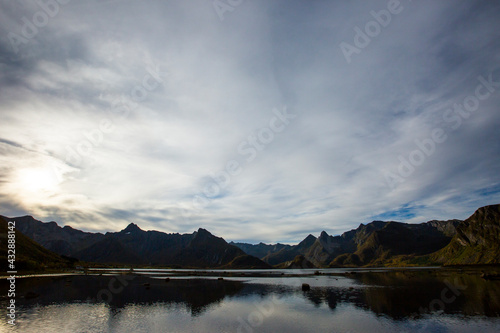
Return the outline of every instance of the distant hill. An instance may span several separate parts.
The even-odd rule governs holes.
[[[492,205],[479,208],[468,218],[461,223],[456,229],[456,233],[449,244],[445,247],[431,256],[432,259],[440,263],[448,265],[479,264],[500,264],[500,205]]]
[[[16,229],[15,236],[15,270],[20,271],[34,271],[53,268],[62,268],[73,267],[74,261],[70,258],[64,258],[57,254],[46,249],[21,233]],[[8,268],[8,223],[4,218],[0,216],[0,269],[4,272],[12,269]],[[16,222],[16,228],[18,225]]]
[[[257,244],[239,243],[231,242],[228,244],[233,245],[238,247],[248,254],[258,258],[263,258],[274,253],[279,251],[283,249],[288,249],[292,246],[278,243],[270,245],[262,243]]]
[[[316,268],[315,265],[308,260],[302,255],[298,255],[291,261],[284,262],[277,265],[276,264],[276,268],[287,269],[307,269]]]
[[[261,259],[265,260],[264,261],[272,265],[277,265],[281,263],[289,261],[293,261],[297,255],[303,255],[314,243],[317,239],[312,235],[308,235],[303,241],[298,244],[294,246],[283,248],[276,252],[270,254]]]
[[[135,224],[131,223],[123,230],[119,232],[109,232],[105,234],[85,232],[68,227],[61,227],[55,222],[46,223],[36,220],[30,216],[8,219],[17,221],[18,230],[41,244],[46,248],[59,254],[63,254],[84,261],[109,264],[132,265],[170,266],[193,267],[220,267],[229,264],[236,258],[247,254],[237,247],[229,244],[223,239],[215,236],[206,230],[201,228],[191,234],[169,234],[157,231],[144,231]],[[254,261],[247,257],[246,262],[251,263],[251,267],[270,267],[256,257]],[[242,266],[242,260],[238,264]]]
[[[245,254],[237,257],[227,264],[221,267],[221,268],[228,269],[269,269],[273,268],[272,266],[257,258],[253,256]]]

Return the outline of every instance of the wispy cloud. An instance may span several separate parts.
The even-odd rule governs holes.
[[[201,226],[229,240],[297,242],[309,233],[339,233],[378,218],[416,222],[444,218],[465,218],[478,206],[500,202],[500,142],[498,132],[500,91],[495,91],[455,129],[442,115],[476,91],[479,75],[500,82],[500,4],[484,1],[399,2],[404,7],[348,64],[340,46],[342,42],[354,43],[355,27],[364,28],[374,17],[372,13],[388,9],[388,1],[320,2],[296,1],[250,1],[236,7],[222,19],[210,1],[101,1],[71,2],[60,6],[53,16],[35,2],[3,2],[0,6],[0,214],[12,216],[30,213],[43,220],[54,220],[87,230],[104,231],[119,230],[132,221],[144,228],[173,232],[190,232]],[[448,137],[404,181],[388,187],[385,174],[397,172],[401,156],[408,159],[418,142],[431,137],[435,128],[442,128]],[[260,149],[250,164],[239,146],[268,126],[274,110],[287,106],[297,117]],[[193,201],[233,159],[242,168],[206,206],[193,208]],[[12,33],[20,36],[39,11],[49,18],[27,42],[13,47]]]

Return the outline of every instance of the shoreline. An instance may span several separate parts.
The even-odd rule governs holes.
[[[78,270],[59,270],[36,272],[20,272],[16,274],[16,278],[30,278],[68,276],[112,276],[121,275],[148,276],[163,275],[174,278],[183,277],[195,278],[210,277],[246,277],[250,278],[255,277],[295,277],[318,276],[349,276],[357,274],[370,273],[407,272],[429,271],[446,275],[450,273],[455,273],[471,275],[481,275],[485,272],[490,273],[500,272],[500,265],[496,264],[490,265],[465,265],[443,266],[433,266],[385,267],[349,267],[327,268],[287,269],[230,269],[208,268],[137,268],[131,269],[127,267],[107,268],[92,268],[85,272]],[[6,279],[12,276],[7,274],[1,274],[0,279]]]

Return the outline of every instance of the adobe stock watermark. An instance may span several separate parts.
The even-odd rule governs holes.
[[[275,311],[276,305],[280,305],[283,304],[283,301],[275,295],[271,295],[273,296],[259,302],[254,302],[253,304],[255,308],[252,312],[251,311],[245,319],[240,316],[237,317],[238,326],[236,332],[239,333],[253,333],[255,328],[259,327],[263,324],[265,319],[273,315]]]
[[[431,312],[442,312],[446,309],[446,304],[451,304],[461,295],[463,290],[467,289],[467,286],[462,285],[457,282],[457,278],[456,277],[454,283],[452,284],[447,280],[445,278],[444,282],[447,287],[443,288],[440,294],[440,297],[432,300],[429,304],[427,308],[421,307],[419,309],[420,314],[423,314]]]
[[[113,296],[123,292],[124,288],[128,286],[129,282],[135,279],[136,275],[123,274],[115,276],[110,279],[107,288],[104,288],[98,291],[96,299],[99,302],[111,303]]]
[[[90,156],[95,148],[99,147],[103,142],[106,135],[112,133],[116,127],[115,123],[117,120],[126,118],[132,111],[136,110],[140,103],[144,101],[148,96],[164,82],[163,79],[165,76],[159,69],[159,65],[146,67],[147,72],[142,79],[141,84],[137,84],[133,86],[128,94],[123,94],[112,102],[112,108],[108,110],[110,116],[102,118],[94,129],[82,132],[84,139],[80,140],[75,146],[68,145],[65,147],[66,151],[65,161],[70,164],[78,166],[82,163],[84,158]]]
[[[245,0],[214,0],[212,3],[213,7],[221,21],[224,21],[226,13],[230,12],[229,13],[234,11],[236,7],[240,6],[244,1]]]
[[[226,162],[224,169],[214,173],[210,173],[211,181],[202,189],[201,193],[194,195],[189,209],[182,208],[182,216],[185,218],[191,217],[192,212],[197,212],[206,207],[231,183],[231,178],[240,175],[243,171],[243,165],[250,163],[255,160],[259,152],[263,151],[275,139],[276,135],[284,131],[291,122],[297,115],[290,113],[285,106],[281,111],[276,108],[272,110],[273,115],[269,121],[268,126],[261,128],[255,132],[250,134],[241,142],[237,145],[237,153],[245,159],[241,162],[235,158]]]
[[[416,139],[414,141],[416,148],[406,156],[398,155],[399,164],[397,168],[397,173],[385,171],[384,176],[387,186],[394,189],[414,173],[416,169],[420,166],[431,156],[436,152],[438,144],[443,143],[450,137],[442,127],[436,127],[431,132],[431,136],[422,140]],[[491,97],[500,87],[500,68],[495,71],[490,73],[486,78],[482,75],[477,78],[479,83],[474,90],[474,92],[463,99],[462,103],[455,103],[453,107],[445,110],[442,117],[444,122],[450,125],[452,130],[456,130],[463,124],[463,120],[468,118],[479,109],[481,103]]]
[[[275,311],[275,307],[286,303],[282,299],[275,294],[267,299],[264,299],[259,302],[253,302],[255,309],[249,313],[246,319],[239,316],[237,318],[238,325],[237,330],[238,333],[253,333],[255,329],[261,326],[267,318],[272,316]],[[283,285],[293,285],[301,289],[304,281],[302,277],[311,274],[312,269],[304,267],[305,265],[303,262],[303,266],[295,272],[296,276],[292,277],[282,276],[281,279]]]
[[[72,0],[33,0],[40,8],[40,10],[34,13],[31,18],[24,16],[21,18],[22,24],[19,33],[13,32],[9,32],[7,37],[14,52],[17,55],[20,51],[20,46],[28,44],[32,40],[38,35],[39,31],[49,24],[50,20],[59,14],[61,6],[68,4]]]
[[[380,35],[383,28],[387,28],[391,22],[394,15],[400,14],[404,9],[399,0],[389,0],[385,9],[377,11],[371,10],[370,14],[374,19],[369,21],[364,25],[364,30],[357,26],[354,27],[354,35],[352,44],[342,41],[339,46],[347,63],[350,64],[352,61],[352,56],[355,54],[360,54],[362,50],[369,46],[373,39]]]

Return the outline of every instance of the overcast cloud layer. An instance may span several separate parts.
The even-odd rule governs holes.
[[[228,240],[294,243],[323,230],[335,235],[376,219],[421,222],[433,219],[466,218],[479,206],[500,203],[500,2],[496,1],[358,1],[231,1],[172,1],[48,1],[36,1],[0,1],[0,214],[10,216],[28,215],[91,231],[119,231],[132,221],[147,229],[184,233],[203,227]]]

